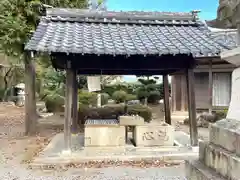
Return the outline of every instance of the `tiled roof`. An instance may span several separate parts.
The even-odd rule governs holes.
[[[34,35],[24,48],[27,50],[45,52],[51,53],[56,52],[80,54],[93,54],[100,55],[104,54],[113,55],[148,55],[177,54],[193,54],[193,56],[218,56],[223,49],[231,48],[223,43],[216,42],[205,25],[196,19],[194,15],[190,13],[171,13],[149,12],[112,12],[84,10],[52,9],[41,20]]]
[[[215,30],[209,29],[213,32],[211,32],[211,36],[213,37],[215,41],[222,44],[226,44],[232,49],[236,48],[237,46],[237,30],[231,29],[226,29],[228,30],[223,29],[219,29]]]

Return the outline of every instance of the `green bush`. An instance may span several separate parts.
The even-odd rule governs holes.
[[[149,94],[148,99],[148,103],[150,103],[154,104],[158,103],[159,99],[160,101],[161,96],[159,91],[151,91]]]
[[[106,93],[102,93],[101,96],[101,105],[103,105],[107,104],[109,99],[109,95]]]
[[[130,94],[133,94],[135,90],[135,86],[134,85],[126,84],[116,84],[112,85],[106,85],[102,87],[102,91],[100,92],[105,93],[106,93],[110,95],[111,97],[115,91],[124,91]]]
[[[112,95],[116,90],[113,86],[109,85],[105,85],[107,86],[103,86],[101,92],[104,93],[108,94],[109,96],[113,96]]]
[[[119,90],[121,91],[115,91],[112,96],[112,99],[117,103],[121,103],[126,101],[127,97],[127,93],[125,91]]]
[[[148,96],[148,92],[145,90],[141,88],[139,88],[136,93],[137,93],[137,96],[138,100],[142,101]]]
[[[84,123],[86,119],[114,119],[118,118],[118,116],[124,115],[124,105],[117,104],[119,105],[107,105],[103,107],[99,108],[89,107],[85,105],[80,105],[79,108],[79,117],[78,115],[79,120],[79,124],[83,124]],[[149,122],[151,120],[152,116],[152,114],[150,108],[147,107],[142,105],[129,105],[127,110],[129,115],[138,115],[144,118],[145,122]]]
[[[145,122],[150,122],[152,118],[152,113],[150,108],[146,106],[140,105],[129,105],[127,109],[127,113],[130,115],[138,115],[142,117],[143,117]]]
[[[78,95],[78,99],[79,103],[86,105],[90,105],[95,106],[97,105],[97,94],[92,92],[83,91],[79,91]]]
[[[47,95],[44,99],[46,108],[48,112],[64,112],[64,97],[57,94],[51,94]]]
[[[129,101],[133,100],[137,100],[137,96],[132,94],[127,94],[126,100]]]

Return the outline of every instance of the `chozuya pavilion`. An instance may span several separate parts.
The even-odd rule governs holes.
[[[52,61],[52,65],[57,69],[66,71],[66,88],[64,136],[65,146],[65,151],[69,151],[71,144],[70,138],[71,136],[70,124],[76,125],[77,109],[76,74],[93,75],[163,75],[165,96],[165,122],[171,125],[171,119],[168,96],[168,84],[167,75],[180,71],[185,72],[187,83],[188,105],[189,109],[190,128],[191,146],[198,146],[194,84],[194,78],[193,69],[198,63],[197,59],[204,57],[218,57],[221,51],[231,49],[226,45],[215,42],[205,24],[198,19],[196,10],[188,13],[154,12],[120,12],[54,8],[46,10],[46,14],[42,17],[36,30],[29,42],[25,45],[26,59],[26,71],[28,79],[26,82],[26,122],[31,123],[31,120],[35,118],[35,110],[32,108],[35,96],[30,92],[34,92],[34,72],[32,69],[33,58],[28,54],[45,53],[49,53]],[[100,137],[101,133],[96,135]]]

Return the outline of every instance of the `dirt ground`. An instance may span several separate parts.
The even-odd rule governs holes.
[[[0,164],[0,179],[8,180],[14,180],[19,179],[23,180],[28,179],[28,180],[39,179],[38,177],[49,177],[46,179],[67,179],[71,180],[76,179],[112,179],[116,176],[115,180],[120,178],[121,172],[128,173],[137,177],[129,179],[137,179],[138,174],[141,169],[132,167],[117,167],[116,171],[119,174],[113,173],[111,169],[110,172],[108,168],[87,170],[86,168],[82,169],[75,168],[65,169],[55,169],[50,170],[36,169],[29,169],[28,166],[34,156],[36,156],[49,142],[54,135],[62,130],[61,128],[63,123],[58,121],[60,118],[49,118],[51,119],[50,123],[47,118],[47,120],[39,120],[38,131],[40,132],[35,135],[37,136],[28,137],[24,135],[24,108],[18,107],[10,103],[0,103]],[[166,169],[162,169],[162,173],[156,174],[161,171],[157,167],[153,167],[148,170],[153,172],[151,173],[143,174],[143,179],[149,179],[149,175],[150,176],[154,175],[157,179],[162,179],[163,175],[168,174]],[[167,170],[174,171],[173,175],[177,177],[167,178],[168,179],[185,179],[182,174],[182,165],[172,166]],[[51,123],[55,121],[59,123]],[[108,178],[102,178],[102,176],[106,177]],[[47,121],[45,124],[42,122]],[[158,165],[162,167],[162,164]],[[101,177],[95,177],[101,175]],[[159,176],[161,178],[157,178]]]
[[[0,144],[1,142],[0,150],[5,158],[1,158],[0,154],[0,160],[5,164],[25,164],[32,159],[32,157],[36,155],[50,140],[55,134],[62,130],[58,123],[55,127],[53,123],[41,124],[38,127],[39,134],[38,132],[36,135],[37,136],[27,137],[24,134],[24,107],[17,107],[10,103],[0,103]],[[162,105],[155,106],[151,106],[153,114],[153,121],[158,122],[164,121],[164,114]],[[189,134],[189,127],[178,123],[182,119],[172,119],[172,122],[176,129],[176,130],[180,130],[185,132]],[[206,140],[208,139],[208,129],[204,128],[199,128],[199,138]]]
[[[11,103],[0,103],[0,166],[0,180],[4,172],[8,174],[12,171],[12,174],[21,174],[27,169],[29,164],[33,158],[35,156],[46,146],[54,135],[62,130],[63,122],[60,122],[58,118],[49,117],[49,119],[43,120],[39,119],[38,131],[40,132],[35,135],[36,136],[28,137],[24,135],[24,108],[20,107],[17,107]],[[163,114],[162,107],[158,106],[152,107],[153,116],[154,122],[163,121]],[[48,172],[40,170],[31,170],[30,173],[37,173],[37,176],[43,176],[50,173],[54,174],[57,171],[53,170]],[[178,125],[177,121],[173,120],[173,124],[175,125],[178,130],[182,130],[188,133],[189,128],[183,125]],[[131,172],[135,173],[140,170],[130,169]],[[66,171],[66,173],[70,174],[74,174],[76,172]],[[17,167],[17,169],[13,171],[13,167]],[[155,172],[159,171],[157,168]],[[76,170],[78,173],[79,175],[79,170]],[[18,170],[18,173],[14,172]],[[61,170],[61,173],[65,172]],[[29,179],[34,179],[33,177]],[[50,179],[55,179],[54,177]]]
[[[24,107],[17,107],[11,103],[0,103],[0,145],[1,143],[0,150],[1,153],[0,156],[1,163],[5,165],[9,165],[24,164],[31,160],[33,156],[34,156],[47,144],[51,137],[57,133],[59,129],[51,128],[42,128],[39,125],[39,133],[36,134],[36,136],[28,137],[24,135]]]

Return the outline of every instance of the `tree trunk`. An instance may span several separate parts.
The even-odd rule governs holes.
[[[146,107],[148,103],[148,99],[147,96],[144,100],[144,104]]]
[[[25,56],[25,131],[26,135],[35,135],[37,131],[37,119],[36,106],[35,87],[35,68],[33,60],[30,58],[30,54],[26,53]]]
[[[10,74],[12,70],[12,67],[10,67],[4,77],[4,88],[3,101],[7,101],[8,86],[8,77]]]

